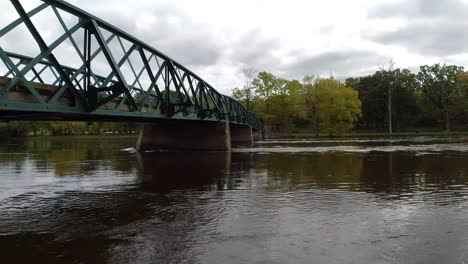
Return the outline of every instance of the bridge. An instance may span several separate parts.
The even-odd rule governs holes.
[[[262,123],[233,98],[220,93],[199,76],[165,54],[118,28],[62,0],[41,0],[37,6],[26,10],[27,0],[11,0],[12,8],[18,14],[17,18],[0,30],[0,121],[23,120],[39,120],[139,122],[144,124],[137,143],[138,150],[154,148],[175,148],[217,150],[231,149],[231,142],[250,142],[261,137]],[[26,46],[28,51],[18,50],[19,46]],[[50,29],[58,29],[58,36],[53,34]]]

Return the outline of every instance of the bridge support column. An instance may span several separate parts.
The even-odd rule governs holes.
[[[253,134],[253,140],[255,141],[259,141],[263,140],[263,137],[261,131],[254,131]]]
[[[136,147],[138,151],[152,150],[157,149],[174,149],[197,150],[231,150],[231,140],[229,123],[225,122],[210,122],[206,121],[202,122],[198,121],[170,120],[165,120],[157,123],[144,124],[139,136]]]
[[[232,143],[253,143],[253,134],[252,129],[251,127],[246,125],[230,124],[230,128],[231,138]]]

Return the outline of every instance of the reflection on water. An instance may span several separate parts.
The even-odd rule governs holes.
[[[224,175],[229,175],[231,164],[231,152],[199,152],[196,151],[192,152],[157,152],[137,153],[136,156],[141,172],[141,187],[151,191],[171,191],[178,188],[192,188],[198,186],[205,186],[210,189],[222,190],[226,184],[225,177],[218,177]]]
[[[375,139],[311,140],[262,142],[251,147],[239,147],[232,152],[157,152],[135,153],[129,149],[134,143],[134,138],[96,139],[36,139],[0,143],[0,263],[166,263],[170,262],[209,263],[468,263],[468,203],[468,138],[418,138]]]

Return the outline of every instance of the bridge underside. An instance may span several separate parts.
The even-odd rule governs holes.
[[[139,151],[162,149],[208,150],[230,150],[233,145],[243,144],[249,144],[262,139],[261,132],[254,130],[249,126],[225,122],[213,121],[202,121],[175,119],[159,119],[139,117],[125,118],[118,116],[76,114],[52,112],[0,111],[0,120],[5,121],[84,121],[111,122],[134,122],[143,123],[136,146]]]
[[[118,97],[108,103],[107,108],[97,110],[93,112],[84,112],[79,108],[73,95],[65,92],[54,106],[50,109],[35,105],[36,97],[28,92],[27,87],[16,85],[4,98],[0,98],[0,121],[90,121],[113,122],[133,122],[144,123],[137,142],[136,148],[140,151],[159,149],[213,150],[230,150],[233,144],[251,144],[254,140],[261,140],[260,131],[255,131],[251,126],[217,119],[194,120],[193,116],[180,114],[169,117],[156,113],[148,114],[128,111],[129,105],[125,103],[120,104],[120,111],[113,110],[123,98]],[[50,100],[60,88],[55,86],[37,83],[32,83],[33,88],[43,100]],[[0,84],[10,82],[9,78],[0,77]]]

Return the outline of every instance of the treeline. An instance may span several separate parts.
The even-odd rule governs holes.
[[[351,130],[375,132],[386,131],[390,132],[397,131],[443,130],[448,131],[452,129],[460,130],[468,128],[468,72],[464,72],[464,67],[438,64],[421,66],[419,72],[415,73],[407,69],[394,68],[391,63],[388,67],[380,69],[371,75],[348,79],[341,81],[331,77],[325,78],[313,76],[306,76],[301,80],[289,80],[275,76],[267,72],[258,73],[252,69],[244,70],[244,86],[233,90],[233,97],[238,100],[250,111],[262,120],[268,133],[289,133],[300,132],[331,135],[329,136],[342,135]],[[96,134],[111,133],[129,134],[138,130],[138,125],[130,123],[80,122],[47,122],[29,121],[27,122],[0,122],[0,136],[18,137],[23,136]]]
[[[394,68],[391,63],[386,69],[382,67],[372,75],[347,79],[343,82],[332,77],[324,78],[313,76],[305,76],[302,81],[280,78],[266,72],[257,73],[253,70],[243,70],[245,82],[244,87],[234,89],[233,96],[263,121],[268,131],[273,133],[312,132],[317,135],[321,133],[332,136],[341,135],[353,129],[373,132],[386,131],[391,132],[396,131],[443,130],[450,131],[452,127],[459,129],[465,128],[468,120],[468,74],[461,66],[436,64],[431,66],[421,66],[419,73],[414,73],[407,69]]]
[[[280,132],[287,133],[299,128],[304,128],[312,125],[316,134],[323,131],[332,136],[342,134],[352,128],[361,116],[361,105],[357,91],[347,87],[342,83],[332,78],[317,78],[313,76],[306,76],[302,81],[282,79],[266,72],[261,72],[254,78],[251,71],[245,71],[247,82],[242,89],[235,88],[232,95],[249,110],[262,120],[268,133]]]
[[[57,136],[68,136],[88,134],[91,135],[108,134],[106,133],[130,134],[135,133],[138,129],[138,125],[133,123],[94,122],[61,122],[31,121],[15,121],[11,122],[0,122],[0,137],[13,137],[36,136],[44,136],[48,135]]]

